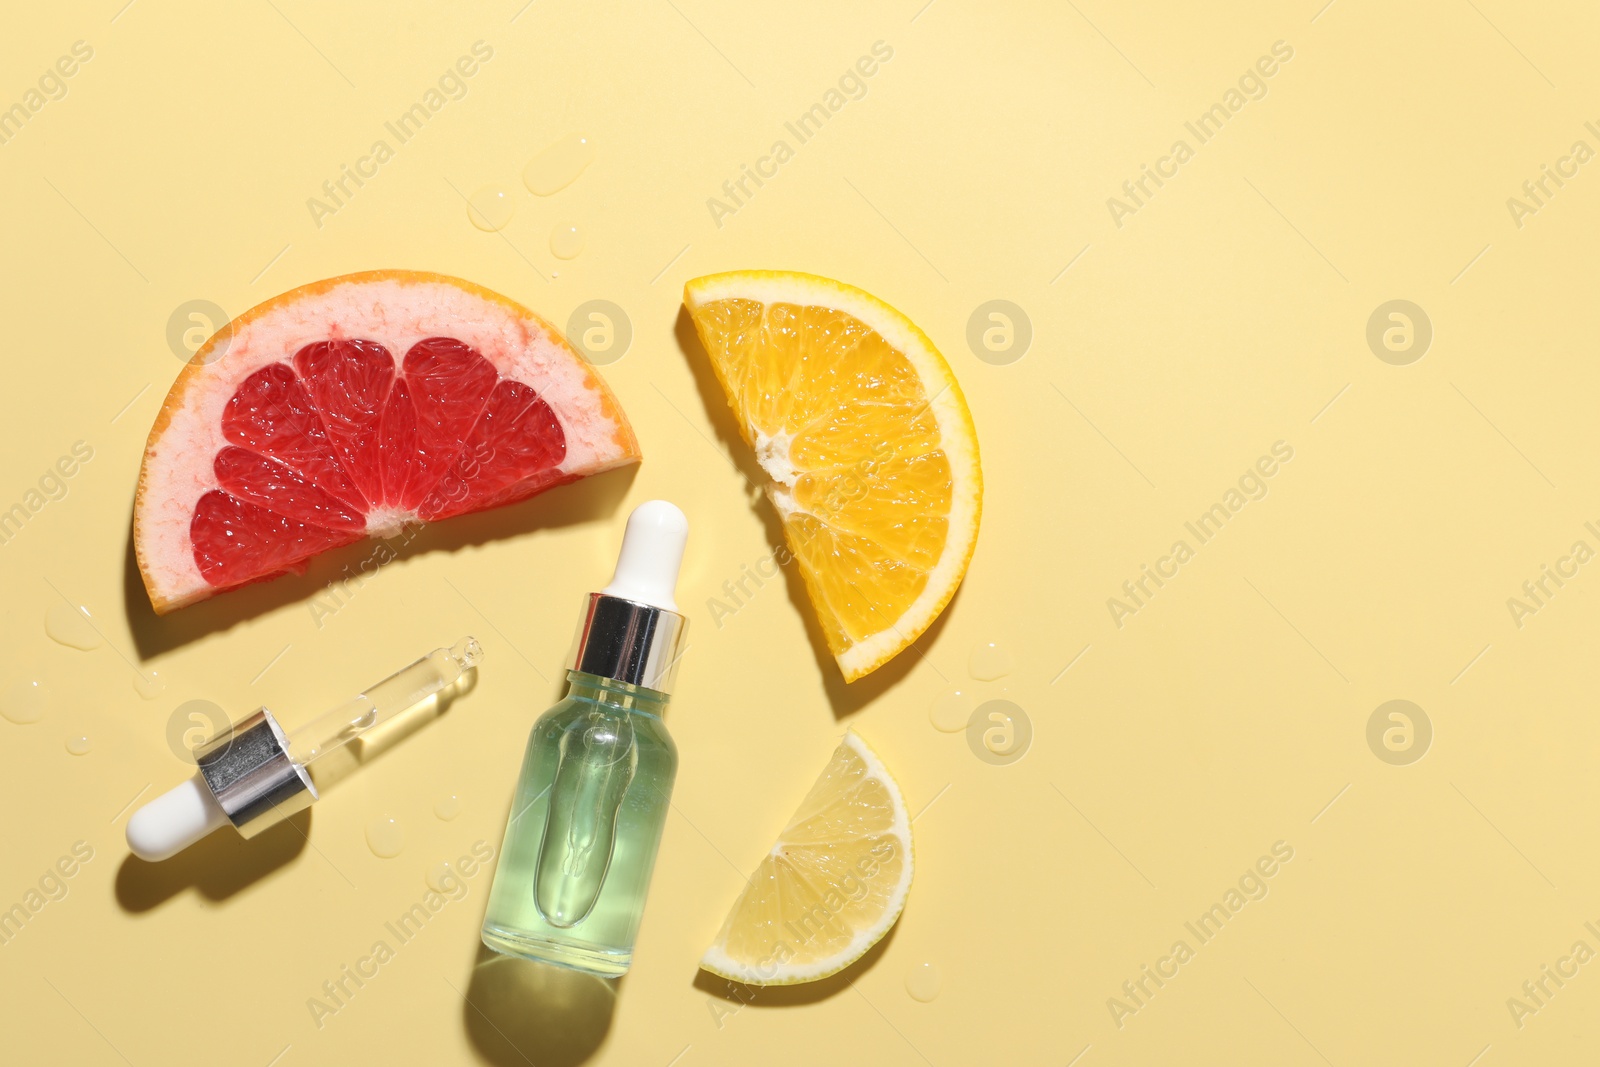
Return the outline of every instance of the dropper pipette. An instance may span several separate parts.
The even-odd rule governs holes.
[[[425,702],[458,685],[482,658],[483,650],[476,640],[467,636],[450,648],[437,649],[326,713],[287,734],[265,707],[223,729],[194,750],[199,773],[136,811],[129,822],[126,835],[131,850],[144,860],[155,861],[170,857],[228,822],[248,839],[311,805],[320,795],[309,771],[313,765]]]

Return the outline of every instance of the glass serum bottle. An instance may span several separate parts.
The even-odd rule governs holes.
[[[676,608],[673,594],[688,530],[684,513],[666,500],[643,503],[630,515],[614,578],[604,590],[589,595],[568,673],[569,694],[537,720],[530,734],[482,928],[482,941],[494,951],[615,978],[628,970],[676,774],[677,753],[662,721],[688,621]]]

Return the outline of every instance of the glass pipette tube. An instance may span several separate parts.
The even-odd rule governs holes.
[[[292,731],[288,734],[290,760],[304,767],[387,723],[431,697],[458,683],[482,658],[483,650],[474,638],[466,637],[450,648],[436,649],[335,708]]]

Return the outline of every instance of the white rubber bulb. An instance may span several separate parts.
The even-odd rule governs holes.
[[[142,859],[153,862],[163,860],[177,853],[228,822],[227,816],[217,804],[210,790],[198,774],[140,808],[129,820],[126,830],[126,838],[131,851]]]
[[[610,584],[602,590],[604,594],[676,612],[675,587],[688,533],[688,519],[677,506],[665,500],[651,500],[636,507],[629,517],[614,576]]]

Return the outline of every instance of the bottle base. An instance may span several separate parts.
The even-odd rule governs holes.
[[[612,952],[528,937],[517,932],[486,923],[481,930],[481,939],[484,945],[494,951],[506,955],[553,965],[605,978],[619,977],[627,972],[631,964],[632,952]]]

